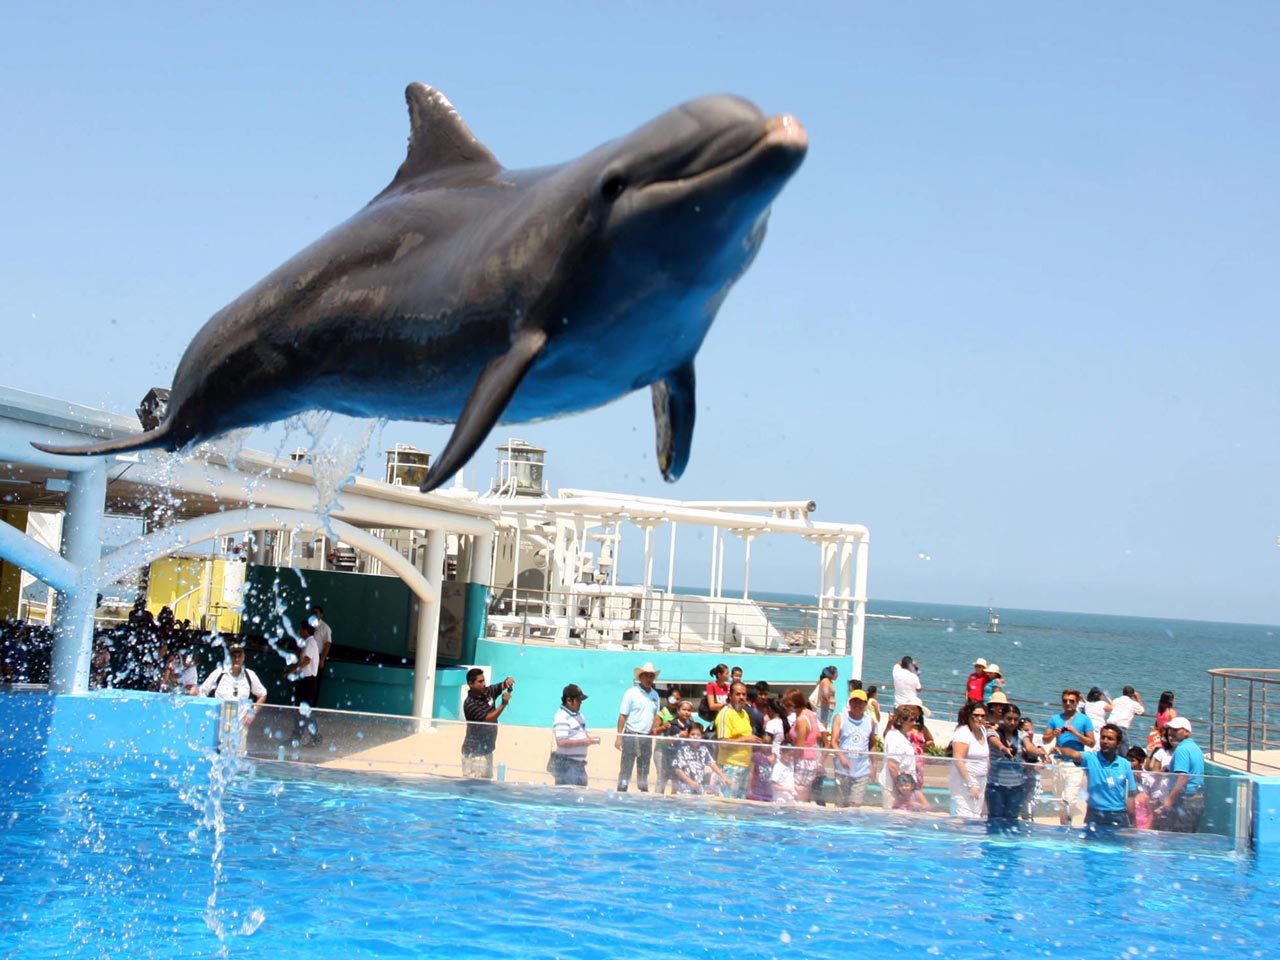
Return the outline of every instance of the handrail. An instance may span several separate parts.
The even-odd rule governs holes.
[[[1208,757],[1223,760],[1234,766],[1242,764],[1245,773],[1280,771],[1280,688],[1280,668],[1215,668],[1207,671],[1210,677],[1210,727]]]

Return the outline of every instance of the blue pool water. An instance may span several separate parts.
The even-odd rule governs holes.
[[[222,786],[212,786],[200,762],[175,775],[139,762],[105,775],[92,764],[62,772],[53,784],[8,784],[0,802],[0,957],[427,957],[442,956],[579,957],[723,956],[740,952],[753,957],[1179,957],[1210,951],[1216,958],[1271,956],[1280,925],[1280,869],[1267,861],[1235,856],[1184,837],[1101,841],[1048,829],[1031,839],[989,839],[978,827],[767,808],[737,813],[718,804],[570,793],[483,783],[410,784],[309,772],[304,780],[282,765],[241,766]]]

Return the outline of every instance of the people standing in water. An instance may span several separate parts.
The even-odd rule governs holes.
[[[590,735],[584,718],[580,709],[587,696],[577,684],[569,684],[563,688],[560,708],[555,713],[553,719],[553,732],[556,745],[549,764],[556,785],[588,786],[586,763],[589,747],[600,743],[600,738]]]

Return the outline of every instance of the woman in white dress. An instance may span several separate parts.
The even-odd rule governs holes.
[[[969,819],[984,819],[984,800],[989,767],[990,750],[988,743],[988,732],[985,728],[986,710],[982,704],[969,702],[959,711],[957,727],[951,738],[952,766],[949,776],[952,814]]]

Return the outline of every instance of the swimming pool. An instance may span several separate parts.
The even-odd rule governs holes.
[[[104,771],[100,762],[66,766],[56,778],[8,784],[0,805],[0,940],[6,957],[374,957],[464,955],[591,958],[665,955],[844,956],[852,950],[874,957],[1184,956],[1211,949],[1216,957],[1268,956],[1280,926],[1280,872],[1273,863],[1197,847],[1193,838],[1150,835],[1138,841],[1088,841],[1051,829],[1032,839],[988,838],[982,828],[868,816],[837,820],[818,811],[764,808],[726,813],[722,806],[668,798],[587,794],[493,783],[412,782],[311,770],[301,777],[284,764],[217,762],[211,780],[200,763],[158,774],[155,763],[135,759]]]

